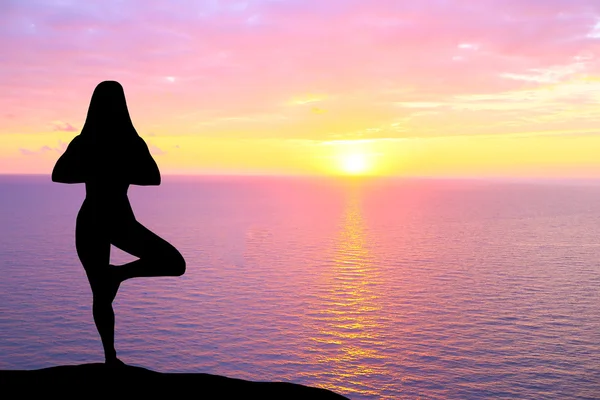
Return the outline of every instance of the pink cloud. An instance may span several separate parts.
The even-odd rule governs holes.
[[[167,151],[164,150],[157,146],[150,144],[148,145],[149,149],[149,150],[152,155],[157,156],[167,154]]]
[[[54,128],[54,131],[58,131],[73,132],[78,131],[78,129],[74,127],[69,123],[60,121],[56,121],[52,123],[52,124]]]
[[[23,155],[38,155],[53,151],[57,152],[61,154],[66,150],[68,144],[63,142],[59,140],[57,147],[52,147],[48,145],[45,145],[36,150],[33,150],[25,148],[19,148],[20,153]]]
[[[45,153],[57,149],[52,149],[52,148],[46,145],[36,150],[31,150],[24,148],[19,148],[19,151],[24,155],[36,155]]]

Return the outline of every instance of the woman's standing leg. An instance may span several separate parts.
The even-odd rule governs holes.
[[[110,364],[122,364],[117,358],[114,343],[114,334],[115,318],[112,303],[119,286],[118,281],[114,280],[109,266],[110,252],[110,243],[108,234],[101,224],[95,223],[96,219],[82,208],[77,218],[76,231],[76,247],[78,255],[85,269],[91,288],[93,296],[93,317],[103,345],[105,356],[105,363]]]

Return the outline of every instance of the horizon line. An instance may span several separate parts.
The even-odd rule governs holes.
[[[351,175],[304,174],[264,173],[196,173],[192,174],[170,173],[161,174],[162,177],[189,178],[248,178],[252,177],[273,178],[310,178],[314,179],[319,178],[333,179],[354,180],[388,179],[399,180],[465,180],[488,181],[564,181],[588,181],[586,182],[596,181],[600,182],[600,177],[562,177],[540,176],[453,176],[433,175],[429,176],[423,175]],[[51,173],[4,173],[0,172],[0,177],[51,177]]]

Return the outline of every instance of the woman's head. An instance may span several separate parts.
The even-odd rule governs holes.
[[[81,133],[82,135],[95,137],[95,139],[110,138],[120,139],[125,137],[129,137],[137,134],[133,125],[128,111],[123,88],[120,83],[113,81],[104,81],[97,85],[92,95],[85,123]]]

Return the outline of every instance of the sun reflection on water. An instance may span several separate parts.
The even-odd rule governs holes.
[[[323,307],[311,313],[316,335],[312,338],[319,350],[315,362],[328,364],[327,376],[320,376],[329,380],[327,387],[343,393],[353,393],[368,396],[376,394],[356,382],[368,380],[369,376],[385,374],[384,357],[380,351],[383,346],[383,340],[378,333],[382,331],[383,323],[379,290],[381,281],[379,272],[372,261],[361,206],[361,193],[359,187],[351,187],[349,191],[340,229],[334,242],[330,264],[324,270],[318,294],[320,300],[315,303]]]

